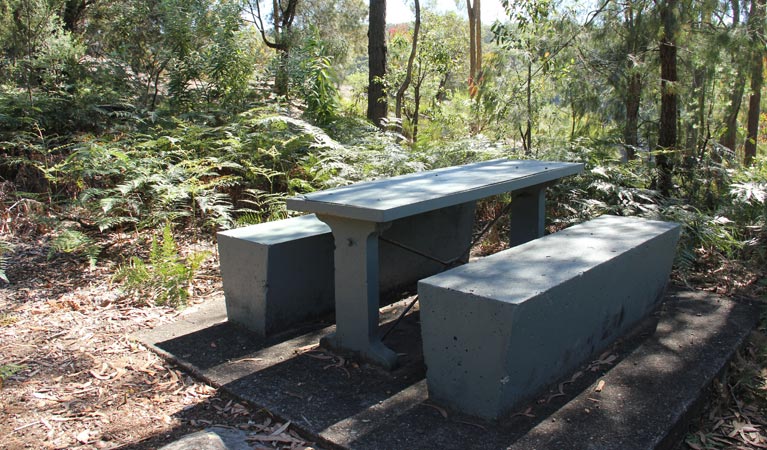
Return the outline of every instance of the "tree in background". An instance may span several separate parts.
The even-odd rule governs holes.
[[[533,88],[536,76],[540,74],[545,75],[551,67],[551,59],[555,50],[560,51],[565,44],[556,42],[561,35],[557,32],[560,25],[552,15],[554,10],[551,0],[525,0],[514,2],[501,0],[508,16],[513,20],[511,24],[497,24],[493,27],[496,43],[509,50],[515,50],[521,61],[515,62],[522,67],[521,84],[524,88],[524,100],[523,113],[524,117],[518,126],[519,136],[526,155],[532,155],[532,136],[538,108],[534,101]]]
[[[642,0],[630,0],[621,4],[623,11],[622,26],[618,27],[618,32],[622,39],[620,59],[620,83],[624,93],[625,121],[623,136],[627,159],[634,159],[639,145],[639,113],[642,95],[644,74],[642,69],[645,63],[645,56],[648,50],[651,33],[647,23],[647,2]]]
[[[677,69],[677,45],[676,41],[679,30],[679,21],[678,0],[663,0],[659,5],[662,26],[659,47],[660,68],[661,76],[661,108],[659,122],[658,146],[655,157],[658,170],[657,179],[657,187],[663,196],[668,197],[673,187],[672,171],[673,167],[672,156],[677,147],[677,131],[678,97],[676,84],[678,80]]]
[[[368,16],[368,5],[362,0],[344,0],[331,2],[324,0],[302,0],[297,10],[294,25],[294,32],[300,40],[304,42],[314,39],[320,39],[323,43],[326,52],[333,60],[334,66],[339,67],[357,55],[363,55],[367,50],[365,43],[367,29],[365,22]]]
[[[469,80],[468,79],[470,96],[473,97],[477,94],[481,82],[482,64],[482,35],[481,12],[480,0],[466,0],[469,28],[469,57],[470,61]]]
[[[765,0],[751,0],[751,7],[748,21],[749,35],[751,42],[751,67],[750,72],[751,78],[747,124],[747,134],[744,153],[744,163],[747,165],[751,164],[757,153],[757,147],[761,98],[761,92],[763,85],[763,69],[765,54]]]
[[[387,71],[386,19],[386,0],[371,0],[369,10],[368,52],[369,60],[367,118],[379,127],[383,127],[383,120],[387,117],[388,105],[384,82]]]
[[[738,120],[745,88],[746,80],[744,73],[744,68],[748,60],[746,52],[734,51],[729,52],[733,76],[725,113],[722,129],[719,140],[720,145],[734,152],[737,144]],[[747,45],[744,41],[747,37],[742,25],[740,0],[730,0],[732,23],[726,30],[724,37],[726,46],[730,48],[742,48]]]
[[[293,43],[292,29],[297,10],[298,0],[273,0],[271,14],[267,15],[266,11],[261,6],[261,0],[246,0],[245,7],[250,16],[250,22],[254,24],[258,30],[265,45],[277,51],[278,55],[278,62],[274,85],[275,92],[279,95],[284,96],[288,95],[289,85],[289,73],[288,68],[290,53]],[[264,18],[271,18],[271,29],[267,28],[264,24]],[[271,34],[271,39],[267,34],[268,30]]]
[[[408,58],[405,76],[396,93],[395,98],[395,116],[398,122],[397,126],[400,133],[402,132],[402,108],[403,106],[405,93],[408,89],[412,80],[413,69],[413,65],[416,55],[418,47],[418,37],[421,23],[420,0],[414,0],[414,10],[415,16],[412,34],[412,39],[411,50]]]

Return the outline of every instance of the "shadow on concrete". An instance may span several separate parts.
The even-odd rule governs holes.
[[[429,402],[422,359],[418,313],[411,313],[387,340],[387,345],[401,354],[400,367],[391,373],[320,350],[305,349],[334,329],[319,327],[305,334],[283,336],[274,342],[259,341],[244,331],[219,322],[192,321],[198,329],[176,330],[150,333],[139,339],[225,391],[262,407],[318,439],[321,446],[366,449],[402,448],[413,449],[561,449],[565,448],[618,449],[668,448],[684,430],[684,418],[697,405],[702,391],[720,371],[755,324],[757,314],[749,306],[700,292],[675,292],[667,296],[663,307],[652,317],[644,322],[608,350],[619,357],[606,364],[578,368],[583,374],[570,384],[555,383],[552,389],[495,424],[443,410]],[[217,314],[201,311],[201,315],[214,319]],[[600,393],[594,390],[600,380],[604,382]]]

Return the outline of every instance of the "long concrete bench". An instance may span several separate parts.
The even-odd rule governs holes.
[[[270,335],[334,310],[334,240],[329,227],[312,214],[304,216],[243,227],[218,233],[219,256],[228,320],[251,330],[262,336]],[[444,261],[461,256],[468,261],[468,255],[461,255],[470,244],[475,204],[471,202],[393,221],[391,225],[382,235],[387,241],[381,243],[380,262],[380,292],[387,294],[414,285],[419,279],[445,270],[444,265],[402,248],[411,248]],[[403,246],[392,245],[391,241]]]
[[[537,394],[541,389],[566,376],[578,366],[604,348],[652,310],[662,298],[670,272],[680,231],[678,224],[625,217],[603,216],[596,219],[541,238],[423,280],[418,285],[423,343],[429,396],[434,402],[464,413],[491,420],[497,419]]]

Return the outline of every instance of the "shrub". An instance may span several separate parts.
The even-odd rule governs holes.
[[[153,299],[155,304],[177,307],[185,306],[191,294],[191,283],[195,274],[204,260],[210,255],[206,252],[196,252],[184,258],[180,256],[177,245],[173,237],[170,222],[167,222],[163,230],[163,236],[160,242],[153,238],[151,244],[148,262],[134,256],[127,265],[120,267],[112,279],[121,283],[129,293],[146,295]]]

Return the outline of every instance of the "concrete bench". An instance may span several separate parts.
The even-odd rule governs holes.
[[[308,215],[234,229],[218,233],[217,237],[220,263],[228,320],[251,330],[262,336],[285,330],[291,326],[333,310],[334,299],[333,278],[333,254],[334,244],[330,229],[313,215]]]
[[[219,256],[228,320],[251,330],[262,336],[270,335],[334,310],[334,240],[329,227],[312,214],[304,216],[243,227],[218,233]],[[382,236],[390,242],[395,242],[445,261],[460,256],[470,244],[474,214],[474,203],[470,202],[394,221]],[[420,279],[444,270],[444,265],[383,241],[380,254],[380,293],[389,294],[413,286]]]
[[[418,285],[423,343],[429,395],[433,401],[458,411],[490,420],[499,418],[535,395],[543,388],[564,377],[593,355],[604,348],[652,310],[663,297],[673,261],[680,230],[678,224],[627,217],[603,216],[596,219],[541,238],[423,280]]]

